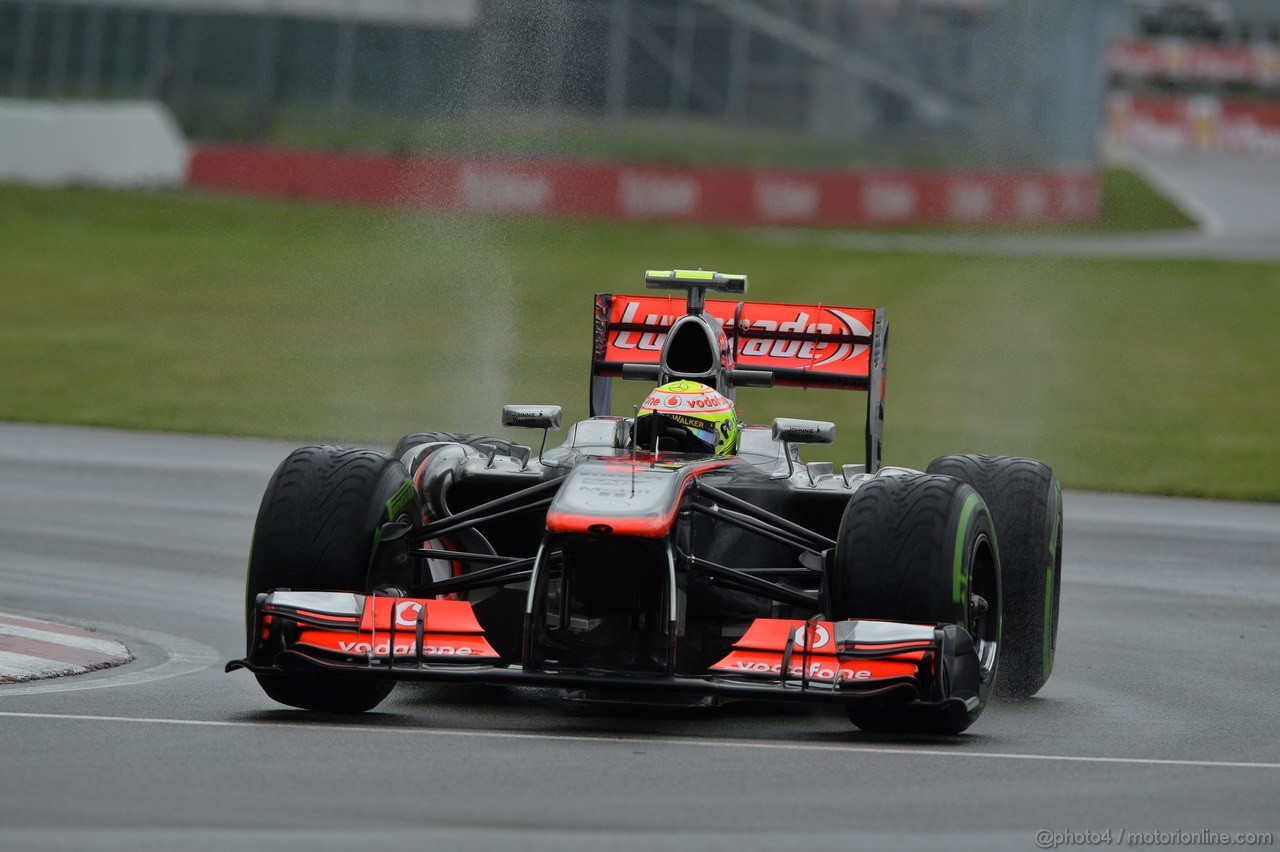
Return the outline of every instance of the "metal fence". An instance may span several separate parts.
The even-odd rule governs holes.
[[[22,98],[158,98],[168,103],[192,138],[402,151],[431,150],[831,166],[892,164],[992,167],[1088,166],[1095,163],[1103,84],[1102,54],[1112,0],[652,0],[0,0],[0,95]]]

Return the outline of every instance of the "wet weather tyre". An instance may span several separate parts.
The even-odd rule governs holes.
[[[421,525],[421,510],[406,471],[399,460],[371,450],[310,446],[295,450],[278,466],[266,489],[255,524],[246,588],[246,622],[251,632],[256,595],[277,589],[365,592],[378,572],[371,571],[381,524],[398,520]],[[389,695],[394,682],[334,674],[258,674],[259,683],[270,698],[290,706],[325,712],[354,713],[372,709]],[[379,561],[385,558],[385,547],[377,553]]]
[[[870,698],[847,705],[850,721],[867,732],[957,734],[975,722],[989,698],[994,683],[999,649],[999,617],[1001,600],[998,561],[991,518],[980,496],[970,486],[952,478],[920,474],[880,475],[862,485],[850,501],[843,515],[828,579],[828,598],[833,620],[863,618],[959,625],[975,638],[977,660],[976,691],[967,708],[957,713],[954,702],[947,712],[927,710],[897,702],[882,703]],[[973,594],[986,601],[986,611],[971,606]]]
[[[1056,647],[1062,573],[1062,503],[1060,486],[1051,468],[1035,459],[985,455],[949,455],[933,460],[927,471],[953,477],[971,485],[983,497],[993,517],[999,546],[1005,607],[1000,671],[996,687],[997,695],[1023,698],[1032,696],[1044,686],[1052,671]]]

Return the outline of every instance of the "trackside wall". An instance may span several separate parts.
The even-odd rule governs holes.
[[[651,164],[433,155],[405,157],[318,152],[267,147],[202,146],[193,151],[189,175],[189,185],[288,197],[456,212],[628,220],[660,220],[752,225],[820,225],[870,227],[923,223],[998,223],[1088,221],[1100,211],[1100,180],[1093,170],[938,172],[917,170],[829,171],[775,168],[684,167]]]
[[[159,103],[143,101],[100,102],[58,102],[0,100],[0,180],[51,186],[73,184],[118,187],[149,187],[182,186],[186,179],[189,147],[168,110]]]

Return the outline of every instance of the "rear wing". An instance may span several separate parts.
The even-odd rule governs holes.
[[[866,440],[867,470],[873,472],[880,467],[883,421],[884,379],[887,326],[882,309],[766,303],[707,299],[699,308],[724,332],[720,361],[721,391],[731,396],[734,384],[769,385],[868,391]],[[591,390],[591,415],[610,415],[612,377],[638,378],[673,374],[663,359],[669,329],[691,309],[683,296],[596,294],[595,301]],[[749,382],[734,378],[750,374],[754,378]]]

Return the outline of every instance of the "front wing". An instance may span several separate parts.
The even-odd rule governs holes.
[[[929,706],[946,712],[967,713],[976,707],[977,683],[969,684],[974,649],[968,633],[955,626],[867,620],[840,621],[757,619],[726,655],[701,675],[638,675],[529,668],[501,657],[488,642],[469,602],[327,592],[277,591],[257,597],[252,645],[247,658],[227,663],[227,672],[243,667],[259,675],[340,672],[384,678],[438,682],[459,681],[604,691],[840,703],[864,700]]]

